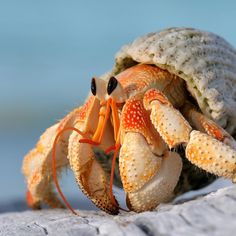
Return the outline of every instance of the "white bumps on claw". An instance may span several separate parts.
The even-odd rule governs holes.
[[[161,158],[153,154],[146,140],[142,134],[133,132],[127,132],[125,135],[123,144],[120,151],[119,161],[120,171],[122,181],[125,192],[131,192],[135,191],[139,189],[147,182],[153,177],[160,168],[162,160]]]
[[[108,178],[106,173],[100,164],[96,159],[91,145],[89,144],[80,143],[81,135],[73,131],[69,139],[68,154],[68,158],[70,162],[70,165],[74,173],[76,180],[80,187],[83,193],[87,195],[96,206],[110,214],[118,214],[118,208],[112,204],[108,186],[109,186]]]
[[[156,100],[155,100],[151,102],[151,120],[153,124],[170,148],[174,147],[182,143],[184,143],[188,142],[191,129],[190,125],[186,121],[180,112],[171,106],[166,104],[162,104],[162,103]]]
[[[158,204],[169,201],[173,196],[173,191],[178,182],[179,178],[182,168],[182,160],[180,156],[176,153],[172,152],[167,152],[163,158],[160,170],[159,170],[155,176],[140,189],[134,192],[127,194],[127,199],[128,205],[133,211],[140,212],[154,209]]]
[[[190,140],[186,148],[186,155],[191,162],[199,167],[204,169],[209,172],[221,176],[234,179],[235,178],[236,164],[236,151],[227,145],[206,134],[202,133],[198,131],[192,131],[190,135]]]

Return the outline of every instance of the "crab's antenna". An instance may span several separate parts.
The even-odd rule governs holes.
[[[118,205],[113,193],[113,189],[114,175],[115,170],[116,158],[117,158],[120,147],[120,143],[119,143],[115,145],[115,150],[112,160],[111,170],[110,181],[110,185],[109,187],[111,200],[112,204],[117,207],[121,210],[128,212],[130,212],[130,211],[123,208],[122,208]]]
[[[60,187],[59,184],[57,177],[56,164],[56,147],[60,137],[65,131],[74,131],[78,133],[82,136],[84,136],[84,134],[79,130],[73,127],[66,127],[58,132],[54,140],[52,150],[52,169],[54,182],[58,192],[61,197],[63,201],[67,207],[73,214],[78,215],[69,203],[66,198],[62,192]]]
[[[116,201],[116,200],[113,193],[113,187],[114,175],[116,160],[119,150],[120,146],[120,145],[119,143],[116,147],[112,160],[111,170],[110,181],[110,195],[113,206],[114,204],[115,206],[120,208]]]

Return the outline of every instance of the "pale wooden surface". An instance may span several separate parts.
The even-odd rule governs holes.
[[[102,212],[88,211],[81,211],[79,216],[73,216],[66,210],[54,210],[28,211],[16,213],[5,213],[0,215],[0,235],[15,235],[20,236],[35,235],[101,235],[154,235],[162,236],[173,235],[177,236],[190,235],[192,236],[197,235],[236,235],[236,186],[221,189],[204,197],[202,197],[180,204],[169,204],[160,206],[155,212],[146,212],[138,214],[132,213],[122,213],[117,216],[110,216]]]

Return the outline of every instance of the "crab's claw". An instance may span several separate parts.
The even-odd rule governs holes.
[[[176,153],[166,151],[162,158],[153,154],[148,144],[143,136],[138,133],[127,133],[124,139],[124,143],[121,149],[120,156],[120,168],[124,189],[127,194],[127,205],[132,211],[140,212],[154,209],[160,203],[169,201],[173,196],[173,191],[178,181],[182,168],[182,162],[181,157]]]
[[[142,96],[135,96],[127,101],[123,109],[121,120],[121,147],[119,160],[120,164],[120,173],[124,189],[127,194],[127,204],[130,209],[139,212],[153,209],[161,202],[169,200],[173,195],[173,191],[178,181],[182,167],[182,161],[178,154],[175,154],[167,151],[167,147],[153,126],[150,119],[150,114],[144,109]]]

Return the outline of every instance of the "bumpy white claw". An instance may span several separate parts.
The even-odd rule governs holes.
[[[142,187],[146,183],[157,173],[161,166],[162,159],[154,154],[152,152],[146,140],[142,134],[133,132],[129,132],[125,134],[125,135],[123,144],[120,151],[119,164],[120,169],[120,173],[123,185],[125,192],[132,192],[136,191]]]
[[[154,209],[158,204],[169,201],[173,196],[173,191],[178,182],[179,178],[182,168],[182,162],[181,158],[177,153],[171,152],[167,152],[164,157],[160,169],[152,179],[148,182],[140,189],[134,192],[127,194],[127,204],[132,211],[140,212]]]

